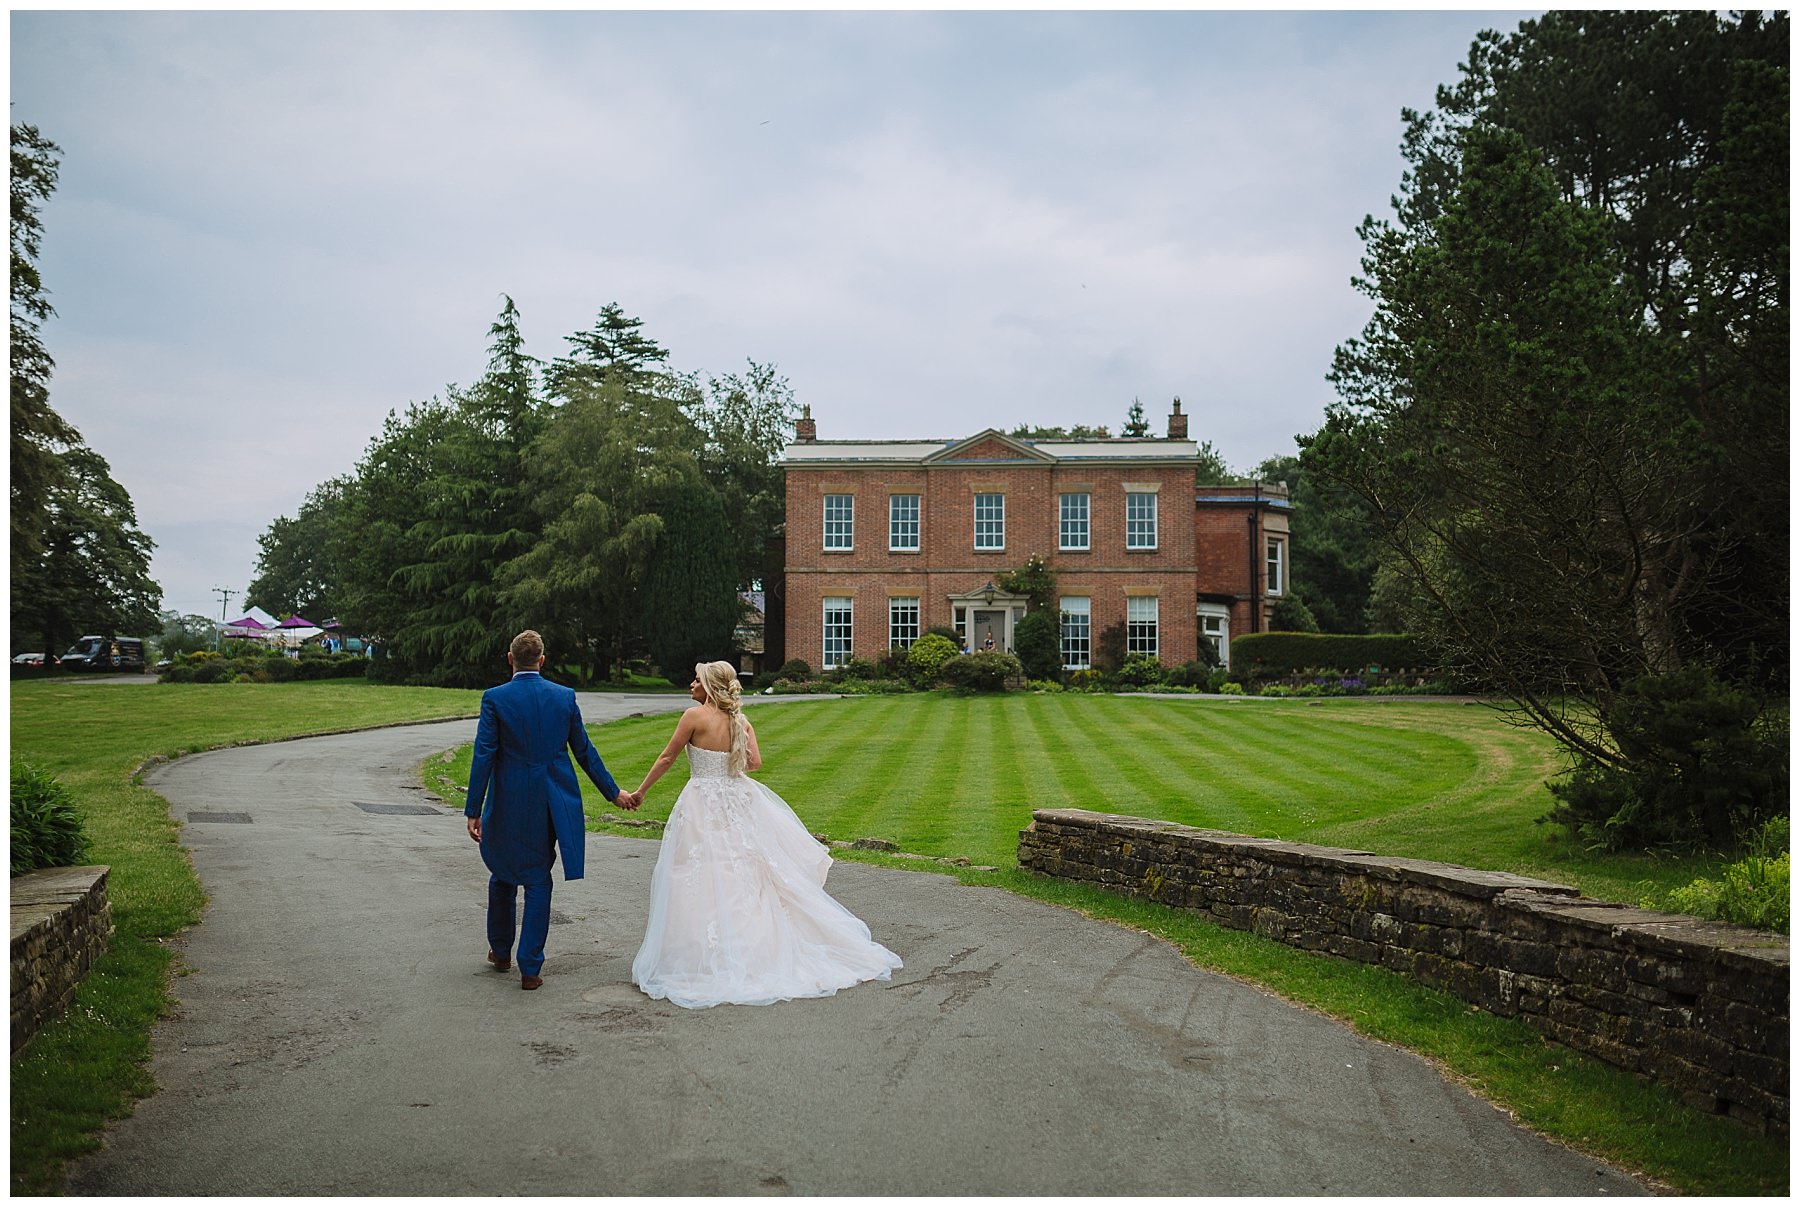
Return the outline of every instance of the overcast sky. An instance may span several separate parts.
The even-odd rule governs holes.
[[[1524,12],[1368,13],[247,13],[15,12],[11,15],[12,121],[35,124],[64,151],[39,263],[58,313],[44,328],[57,368],[50,396],[133,495],[168,607],[218,617],[225,587],[235,616],[255,568],[256,536],[324,479],[350,470],[387,412],[480,376],[490,324],[508,293],[520,308],[529,352],[550,359],[610,301],[639,317],[679,370],[718,374],[772,361],[829,438],[960,437],[990,426],[1119,423],[1136,396],[1160,434],[1173,395],[1234,468],[1248,469],[1321,423],[1332,350],[1365,323],[1371,306],[1353,290],[1362,216],[1385,212],[1402,174],[1400,108],[1429,108],[1482,28],[1515,29]]]

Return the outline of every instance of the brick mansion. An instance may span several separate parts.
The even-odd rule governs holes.
[[[1054,572],[1064,666],[1074,670],[1092,665],[1098,636],[1111,625],[1124,625],[1127,653],[1144,652],[1171,667],[1194,659],[1203,640],[1228,664],[1232,635],[1264,630],[1268,606],[1288,588],[1290,503],[1284,483],[1195,487],[1199,453],[1176,398],[1164,438],[1024,439],[991,429],[953,440],[821,440],[808,407],[783,455],[786,480],[785,573],[780,603],[766,618],[784,656],[829,669],[852,656],[873,660],[892,647],[907,647],[933,625],[954,627],[968,649],[1009,649],[1029,602],[996,584],[1038,554]]]

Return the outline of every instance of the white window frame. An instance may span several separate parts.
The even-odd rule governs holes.
[[[981,551],[1003,551],[1005,547],[1005,494],[998,492],[980,492],[973,495],[974,537],[974,549]],[[983,516],[984,500],[997,500],[997,503],[988,502],[989,515]],[[989,543],[984,543],[984,524],[988,526],[985,535],[989,536]]]
[[[1085,551],[1091,549],[1091,494],[1087,492],[1062,492],[1059,497],[1059,551]],[[1071,504],[1072,500],[1079,500],[1079,517],[1071,515]],[[1079,544],[1074,539],[1077,525],[1079,529]]]
[[[821,668],[830,669],[842,665],[852,656],[854,632],[853,598],[847,597],[825,597],[823,601],[822,648]],[[839,639],[834,643],[834,635]]]
[[[889,494],[889,552],[918,552],[921,548],[922,526],[922,496],[916,493],[908,494]],[[910,516],[906,515],[897,505],[902,500],[910,500]],[[910,535],[910,544],[904,541]]]
[[[889,649],[909,649],[919,638],[921,630],[921,601],[919,597],[889,597]],[[910,612],[910,625],[903,619]],[[910,633],[902,632],[910,627]]]
[[[1197,615],[1200,640],[1213,640],[1220,667],[1228,668],[1230,664],[1230,621],[1229,610],[1221,606],[1216,608],[1202,603]]]
[[[1160,649],[1159,598],[1155,596],[1129,596],[1126,602],[1126,654],[1145,653],[1160,659]]]
[[[1158,546],[1158,494],[1151,492],[1129,491],[1126,495],[1126,547],[1130,550],[1155,550]],[[1148,516],[1142,514],[1147,505]],[[1140,513],[1133,516],[1134,508]]]
[[[1265,560],[1265,584],[1266,594],[1273,597],[1283,595],[1286,581],[1285,539],[1269,535],[1266,539]]]
[[[1066,596],[1059,599],[1059,648],[1065,670],[1082,670],[1092,666],[1092,630],[1091,597]]]
[[[828,551],[849,551],[854,549],[855,494],[829,493],[823,496],[823,548]],[[838,508],[840,513],[834,517],[834,506]]]

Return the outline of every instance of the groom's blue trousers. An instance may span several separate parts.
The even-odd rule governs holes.
[[[541,884],[514,885],[490,875],[487,927],[489,948],[497,957],[506,958],[513,949],[518,888],[523,887],[525,900],[523,917],[518,929],[517,963],[521,976],[537,976],[542,968],[550,918],[551,883],[547,875]]]

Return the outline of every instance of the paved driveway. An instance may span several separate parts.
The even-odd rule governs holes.
[[[177,940],[188,973],[173,982],[179,1008],[155,1032],[156,1093],[110,1131],[103,1150],[71,1168],[70,1190],[88,1195],[767,1194],[1583,1195],[1643,1192],[1619,1171],[1529,1134],[1418,1059],[1229,979],[1195,970],[1172,949],[1140,934],[943,876],[839,864],[830,888],[907,962],[892,980],[805,1002],[691,1012],[643,998],[627,981],[646,906],[654,841],[590,835],[588,878],[556,887],[544,989],[529,994],[482,962],[485,875],[458,811],[431,807],[414,774],[421,759],[473,738],[471,721],[221,750],[158,768],[146,781],[169,800],[211,902],[202,923]],[[681,706],[681,697],[585,696],[590,720]]]

